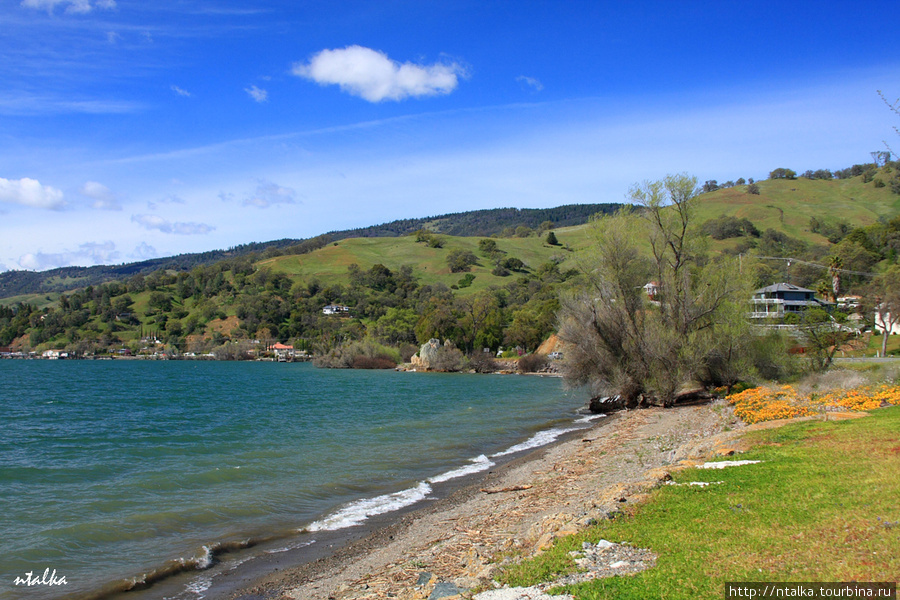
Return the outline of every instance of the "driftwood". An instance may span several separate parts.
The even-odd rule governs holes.
[[[493,494],[507,492],[521,491],[530,489],[534,486],[530,485],[520,485],[503,488],[488,489],[487,488],[480,490],[484,493],[489,494]]]
[[[620,395],[610,396],[598,396],[590,399],[588,408],[591,413],[607,413],[627,409],[636,409],[660,406],[668,408],[673,406],[692,405],[704,403],[714,400],[716,396],[702,389],[684,391],[677,394],[668,402],[662,402],[656,397],[643,394],[639,394],[636,398],[625,398]]]

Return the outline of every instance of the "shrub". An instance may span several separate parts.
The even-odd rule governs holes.
[[[732,216],[721,215],[720,217],[706,221],[701,228],[704,233],[715,239],[720,240],[744,236],[747,235],[755,237],[760,237],[760,232],[749,219],[742,219]]]
[[[796,179],[797,173],[791,169],[783,168],[777,168],[770,172],[769,177],[771,179],[787,179],[791,180]]]
[[[500,263],[501,266],[512,271],[522,271],[525,267],[525,263],[521,260],[515,257],[511,257],[504,260]]]
[[[462,370],[466,367],[467,363],[466,357],[461,351],[450,344],[446,344],[437,350],[434,357],[431,361],[429,368],[434,371],[457,372]]]
[[[754,195],[760,195],[760,189],[758,185],[754,183],[750,183],[747,187],[747,193]]]
[[[548,366],[548,360],[546,356],[542,354],[529,354],[520,358],[518,362],[518,371],[524,373],[530,373],[539,372]]]
[[[464,277],[459,280],[457,286],[459,288],[465,288],[471,286],[476,276],[470,273],[467,273]]]
[[[497,244],[495,240],[486,238],[479,240],[479,250],[485,254],[489,255],[497,250]]]
[[[369,339],[361,341],[356,341],[336,346],[326,353],[315,358],[312,363],[317,367],[324,368],[393,368],[400,360],[400,354],[395,350],[377,343]]]
[[[446,259],[449,267],[452,273],[465,272],[470,270],[471,266],[477,262],[477,258],[472,252],[467,250],[455,249],[448,254]]]
[[[470,368],[479,373],[490,373],[498,371],[498,365],[490,352],[473,352],[468,358]]]

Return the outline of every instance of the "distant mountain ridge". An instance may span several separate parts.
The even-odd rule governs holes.
[[[312,238],[304,239],[287,238],[266,242],[249,243],[227,249],[177,255],[118,265],[100,265],[89,267],[63,267],[40,272],[28,271],[8,271],[0,274],[0,299],[29,294],[59,293],[162,269],[183,271],[224,260],[256,255],[268,257],[284,254],[301,254],[330,241],[359,237],[400,237],[422,229],[455,236],[488,236],[500,234],[504,229],[522,226],[536,228],[548,220],[555,227],[565,227],[585,223],[596,213],[610,214],[619,209],[621,204],[574,204],[544,209],[497,208],[446,214],[432,217],[398,220],[374,226],[336,231]]]
[[[599,213],[608,214],[617,211],[623,204],[608,203],[606,204],[574,204],[545,209],[523,209],[509,208],[487,209],[447,214],[433,217],[397,220],[377,226],[330,232],[326,234],[335,240],[356,237],[394,237],[408,235],[420,229],[428,229],[437,233],[456,236],[484,236],[499,235],[505,228],[523,226],[535,229],[548,220],[555,227],[564,227],[582,224],[588,221],[592,215]]]

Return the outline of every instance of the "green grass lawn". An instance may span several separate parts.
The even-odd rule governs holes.
[[[550,551],[505,570],[502,580],[511,585],[531,585],[575,570],[568,552],[580,549],[582,542],[604,539],[652,549],[658,556],[657,566],[637,575],[602,579],[567,588],[577,599],[723,598],[725,582],[802,582],[897,581],[900,571],[900,406],[876,410],[867,418],[836,422],[806,422],[747,434],[756,446],[738,458],[764,462],[719,470],[687,469],[674,475],[677,482],[722,481],[706,487],[662,486],[654,491],[649,501],[635,508],[627,517],[602,523],[578,535],[562,539]]]

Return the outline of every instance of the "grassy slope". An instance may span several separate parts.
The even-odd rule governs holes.
[[[0,305],[9,306],[13,306],[19,303],[28,304],[35,306],[40,309],[55,306],[61,294],[54,292],[42,294],[26,294],[0,299]]]
[[[771,228],[813,244],[829,244],[824,237],[809,231],[810,217],[832,222],[845,221],[853,226],[871,225],[881,218],[892,218],[900,214],[900,195],[892,194],[887,187],[876,189],[872,183],[863,184],[861,176],[845,180],[765,180],[758,183],[761,193],[756,195],[747,194],[745,185],[701,195],[698,204],[697,224],[724,214],[750,219],[760,231]],[[446,263],[447,252],[457,248],[472,250],[480,260],[471,271],[476,277],[472,287],[464,289],[462,293],[475,292],[491,285],[502,285],[510,279],[491,275],[492,264],[478,252],[478,238],[443,236],[446,245],[440,249],[429,248],[410,236],[395,238],[363,238],[347,239],[306,255],[277,257],[258,264],[303,280],[315,278],[346,284],[346,267],[355,262],[365,271],[378,262],[394,270],[405,264],[411,265],[424,284],[441,282],[449,286],[458,282],[462,275],[450,273]],[[562,247],[547,246],[543,237],[497,239],[498,246],[510,256],[519,258],[533,269],[555,256],[565,257],[563,268],[575,267],[573,254]],[[584,225],[554,230],[561,244],[573,250],[585,247],[590,240]],[[734,245],[737,240],[725,240],[711,244],[713,251]]]
[[[493,264],[479,252],[478,241],[483,238],[442,236],[445,242],[443,248],[430,248],[422,243],[416,243],[413,236],[393,238],[356,238],[343,240],[306,255],[283,256],[261,261],[258,265],[303,281],[317,278],[322,282],[347,284],[348,265],[355,263],[364,271],[379,263],[395,271],[404,265],[410,265],[423,284],[443,283],[448,286],[456,283],[466,274],[450,272],[445,258],[454,249],[469,250],[479,257],[471,272],[476,277],[472,285],[462,291],[476,292],[490,285],[503,285],[511,278],[492,275]],[[555,256],[564,257],[563,269],[571,266],[572,254],[562,246],[548,246],[542,237],[496,239],[498,248],[505,252],[505,256],[518,258],[531,268],[535,268]],[[584,226],[557,229],[556,234],[560,244],[573,248],[583,247],[587,238]]]
[[[739,458],[764,461],[759,464],[721,470],[689,469],[675,475],[676,482],[706,481],[719,483],[703,488],[691,486],[663,486],[654,491],[651,500],[635,509],[630,517],[604,522],[583,533],[562,539],[551,551],[508,569],[504,580],[513,585],[531,585],[573,568],[568,552],[580,548],[583,541],[612,540],[654,550],[659,557],[656,567],[635,576],[603,579],[578,586],[573,590],[578,599],[613,598],[722,598],[725,581],[790,582],[895,581],[900,569],[900,511],[895,500],[900,490],[900,448],[897,444],[897,432],[900,428],[900,406],[873,411],[868,418],[837,422],[805,422],[747,434],[758,446]]]
[[[702,195],[698,204],[698,222],[704,222],[724,214],[749,219],[761,231],[771,228],[808,242],[819,244],[828,243],[824,237],[809,231],[810,217],[832,222],[845,221],[853,226],[872,225],[881,217],[890,219],[900,214],[900,195],[892,194],[887,187],[876,189],[872,183],[863,184],[861,177],[830,181],[802,179],[788,180],[767,180],[756,183],[760,189],[759,196],[746,193],[747,186],[739,186]]]

